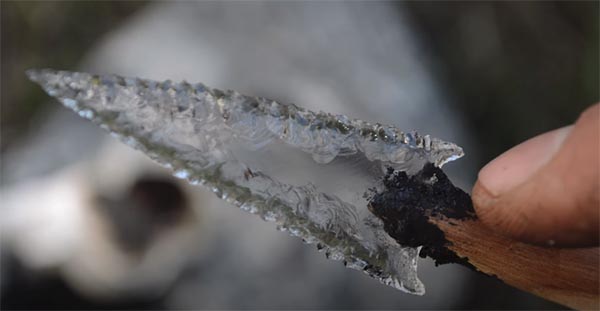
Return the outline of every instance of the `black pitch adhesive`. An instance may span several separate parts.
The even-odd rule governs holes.
[[[369,210],[384,222],[384,230],[402,246],[416,247],[422,246],[419,255],[424,258],[431,257],[437,265],[449,263],[458,263],[476,270],[474,266],[469,263],[468,258],[460,257],[447,247],[452,243],[445,238],[444,232],[428,220],[431,217],[445,217],[450,220],[469,220],[476,219],[470,196],[460,189],[454,186],[442,170],[428,162],[417,174],[409,176],[404,172],[394,170],[389,168],[383,180],[384,189],[380,192],[372,188],[369,203]]]

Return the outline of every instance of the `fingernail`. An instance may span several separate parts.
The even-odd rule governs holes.
[[[549,161],[556,153],[560,148],[571,130],[573,126],[568,126],[542,134],[526,141],[510,149],[489,163],[480,170],[478,178],[480,183],[494,196],[499,196],[523,183]]]

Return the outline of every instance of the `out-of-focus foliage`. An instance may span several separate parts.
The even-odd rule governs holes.
[[[583,109],[599,100],[599,1],[585,2],[517,2],[475,2],[453,3],[409,2],[404,3],[419,32],[419,36],[425,45],[425,49],[436,62],[434,70],[448,93],[452,95],[453,105],[462,112],[466,124],[479,141],[482,165],[504,151],[523,140],[549,130],[572,123]]]
[[[17,140],[23,132],[30,126],[31,118],[39,112],[48,101],[40,89],[28,81],[24,74],[24,70],[34,67],[72,68],[79,63],[82,57],[102,35],[114,28],[137,9],[145,5],[143,1],[121,1],[117,2],[105,1],[1,1],[1,90],[1,131],[0,150],[4,151],[6,147]]]

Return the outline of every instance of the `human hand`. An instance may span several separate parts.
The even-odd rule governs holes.
[[[518,240],[539,244],[573,247],[598,246],[600,242],[599,155],[599,134],[600,104],[596,104],[583,112],[575,124],[542,134],[512,148],[485,166],[480,172],[472,193],[473,202],[478,216],[484,224],[493,229]]]

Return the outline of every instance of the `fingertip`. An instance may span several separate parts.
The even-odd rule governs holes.
[[[478,216],[485,225],[502,234],[515,239],[537,242],[540,238],[539,225],[548,223],[544,215],[540,214],[538,196],[544,196],[544,186],[538,182],[531,183],[531,180],[537,180],[540,173],[560,149],[566,139],[572,131],[573,126],[568,126],[545,133],[528,140],[508,150],[486,165],[479,173],[478,180],[473,189],[473,202]]]
[[[495,196],[499,196],[523,184],[550,161],[560,149],[566,139],[572,131],[573,126],[567,126],[537,136],[517,145],[499,156],[483,167],[479,173],[478,180],[485,188],[489,193]]]
[[[599,169],[598,150],[600,109],[598,103],[584,111],[574,126],[564,128],[543,134],[524,143],[508,151],[482,169],[472,192],[473,204],[480,220],[492,230],[515,239],[535,244],[578,247],[587,246],[597,246],[599,242]]]
[[[472,190],[472,199],[474,208],[479,218],[483,220],[488,218],[488,216],[493,209],[494,197],[478,180],[475,184]]]
[[[474,208],[479,219],[483,224],[492,230],[510,238],[522,240],[527,240],[526,231],[528,220],[527,214],[523,214],[524,209],[515,209],[513,205],[508,202],[500,196],[494,194],[482,183],[478,179],[472,191],[472,199]]]
[[[600,117],[600,103],[597,103],[593,105],[584,110],[581,114],[578,119],[578,122],[595,122],[595,123],[597,127],[598,121]]]

